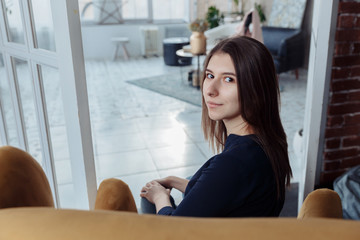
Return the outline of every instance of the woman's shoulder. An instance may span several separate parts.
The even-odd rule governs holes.
[[[250,167],[258,167],[263,164],[268,165],[270,162],[268,158],[262,148],[256,140],[256,136],[254,135],[239,136],[239,135],[230,134],[226,142],[224,150],[221,154],[217,155],[214,159],[216,161],[232,162],[232,165],[238,165]]]
[[[226,154],[229,153],[236,153],[244,151],[257,152],[263,152],[263,151],[257,140],[257,139],[256,135],[247,135],[239,136],[241,135],[230,134],[227,139],[225,145],[225,147],[222,153]]]

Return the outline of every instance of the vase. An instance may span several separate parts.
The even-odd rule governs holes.
[[[203,32],[192,32],[192,34],[190,37],[190,44],[191,48],[190,50],[192,54],[197,55],[201,55],[206,53],[206,38]]]

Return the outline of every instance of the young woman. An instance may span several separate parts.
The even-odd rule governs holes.
[[[209,141],[213,149],[221,153],[208,160],[195,174],[190,181],[172,176],[152,181],[142,188],[140,196],[155,204],[157,214],[164,215],[210,217],[235,217],[278,216],[283,206],[285,195],[285,187],[290,184],[290,179],[292,175],[288,157],[286,136],[279,115],[279,88],[272,56],[263,44],[254,39],[246,37],[233,37],[222,41],[215,46],[208,55],[204,64],[204,75],[202,83],[202,125],[205,138]],[[170,193],[171,188],[176,188],[185,194],[181,203],[176,207],[171,200]]]

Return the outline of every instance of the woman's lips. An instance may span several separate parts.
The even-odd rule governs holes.
[[[220,104],[209,101],[208,103],[207,101],[207,105],[209,108],[213,108],[221,106],[223,104]]]

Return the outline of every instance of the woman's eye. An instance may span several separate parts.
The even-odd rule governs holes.
[[[214,77],[212,74],[208,73],[207,72],[206,77],[209,79],[213,79]]]
[[[225,77],[225,82],[232,82],[235,80],[233,78],[229,77]]]

